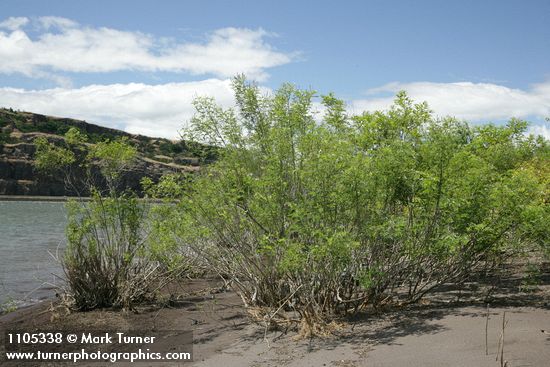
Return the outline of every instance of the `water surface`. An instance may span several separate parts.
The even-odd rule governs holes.
[[[63,284],[57,276],[63,274],[60,265],[53,259],[58,252],[60,257],[65,244],[64,239],[65,226],[67,221],[64,202],[5,201],[0,201],[0,305],[15,300],[19,306],[36,302],[40,300],[53,297],[55,293],[54,286]]]

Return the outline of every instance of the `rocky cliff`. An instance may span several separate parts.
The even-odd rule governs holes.
[[[129,134],[118,130],[107,128],[77,120],[62,118],[58,118],[31,113],[0,109],[0,195],[66,196],[70,196],[86,192],[84,187],[68,188],[63,177],[54,175],[46,175],[37,171],[34,166],[34,156],[36,148],[32,141],[39,136],[44,136],[51,142],[59,142],[65,132],[71,127],[76,127],[88,136],[91,144],[98,141],[125,136],[138,148],[139,156],[134,167],[123,175],[122,180],[123,186],[140,192],[140,180],[146,176],[156,180],[164,174],[174,172],[193,172],[199,170],[199,159],[187,149],[184,142],[174,142],[169,140]]]

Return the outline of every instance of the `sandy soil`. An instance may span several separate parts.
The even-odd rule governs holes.
[[[193,348],[194,361],[200,361],[217,354],[236,340],[236,335],[240,335],[250,326],[240,298],[232,292],[219,292],[220,283],[214,280],[195,280],[185,282],[179,286],[180,290],[171,290],[181,295],[160,305],[153,304],[141,307],[133,312],[125,312],[118,310],[97,310],[89,312],[77,312],[69,313],[61,307],[51,311],[51,302],[45,302],[0,317],[0,355],[3,355],[5,330],[14,330],[37,331],[46,329],[62,331],[85,330],[139,330],[151,335],[164,335],[161,331],[170,330],[185,331],[192,330],[194,343]],[[178,342],[177,338],[163,338],[154,344],[160,349],[166,351],[172,350]],[[79,363],[78,366],[137,366],[150,364],[108,363],[96,362],[92,363]],[[18,363],[8,363],[0,360],[0,366],[18,366]],[[25,361],[24,366],[29,367],[34,365],[43,366],[48,364],[35,364]],[[156,362],[154,366],[161,366],[164,364]],[[127,351],[120,348],[112,351]],[[134,351],[132,347],[128,351]],[[186,362],[186,366],[192,365]]]
[[[445,289],[422,304],[378,313],[366,313],[352,319],[339,320],[341,327],[333,336],[323,339],[297,339],[295,333],[269,332],[264,339],[264,328],[249,323],[239,298],[233,292],[220,292],[218,282],[201,280],[187,282],[181,285],[181,296],[161,306],[152,305],[130,312],[107,310],[66,314],[59,310],[53,313],[48,310],[48,304],[42,304],[0,317],[0,338],[4,337],[4,330],[18,328],[38,330],[47,327],[65,331],[75,327],[115,328],[141,330],[194,330],[194,361],[178,364],[182,366],[221,366],[225,367],[258,366],[336,366],[344,367],[359,366],[410,366],[414,367],[447,366],[499,367],[501,363],[496,361],[504,311],[507,322],[504,343],[504,359],[509,367],[530,366],[550,367],[550,279],[546,278],[545,283],[532,292],[518,292],[521,278],[510,278],[490,299],[486,352],[486,332],[487,310],[485,301],[476,297],[479,284],[471,284],[459,293],[452,289]],[[169,350],[174,348],[175,340],[168,338],[162,341],[161,347]],[[78,366],[126,366],[131,364],[89,363]],[[132,366],[162,366],[158,363],[132,364]],[[0,361],[1,366],[18,366]],[[23,366],[33,366],[27,362]]]
[[[326,340],[306,340],[298,341],[288,336],[272,341],[268,344],[260,340],[250,342],[240,341],[216,355],[194,365],[203,367],[210,366],[236,367],[241,366],[333,366],[348,367],[357,366],[380,367],[385,366],[440,367],[444,366],[495,367],[501,364],[495,360],[497,354],[498,342],[501,330],[502,312],[506,311],[508,324],[505,330],[504,359],[511,366],[538,366],[542,367],[550,365],[550,335],[541,332],[541,328],[550,328],[550,310],[526,307],[498,308],[491,309],[488,330],[488,355],[485,354],[485,331],[486,309],[472,306],[451,309],[411,311],[404,315],[388,315],[381,320],[365,320],[352,329],[347,330],[338,337]]]

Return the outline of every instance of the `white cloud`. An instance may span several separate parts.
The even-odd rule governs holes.
[[[427,101],[431,109],[439,116],[452,116],[472,122],[486,122],[492,120],[508,119],[512,117],[525,118],[533,116],[540,118],[550,116],[550,80],[544,83],[537,84],[526,90],[515,89],[495,84],[463,82],[457,83],[437,83],[425,82],[403,83],[391,83],[368,91],[368,95],[375,95],[379,93],[391,93],[392,95],[401,90],[407,91],[408,95],[418,102]],[[357,111],[386,109],[392,104],[394,97],[378,97],[355,100],[350,103],[351,110]]]
[[[226,107],[235,105],[230,80],[209,79],[197,82],[163,84],[159,85],[148,85],[139,83],[102,85],[92,85],[76,89],[59,88],[44,90],[27,90],[11,88],[0,88],[0,103],[2,107],[10,107],[21,110],[63,117],[71,117],[106,126],[122,129],[128,132],[158,137],[178,138],[178,133],[185,124],[192,117],[194,110],[191,101],[198,96],[211,96],[216,98],[217,102]]]
[[[539,135],[544,137],[545,139],[550,140],[550,124],[547,124],[543,125],[531,125],[528,130],[528,133],[536,136]]]
[[[262,29],[230,28],[219,29],[208,35],[206,41],[201,43],[179,43],[147,34],[102,27],[98,28],[83,26],[69,19],[57,17],[40,17],[31,22],[38,26],[41,33],[34,39],[22,28],[30,22],[27,18],[10,18],[0,23],[6,31],[0,31],[0,72],[5,74],[18,73],[33,77],[48,75],[52,72],[110,72],[127,70],[156,72],[160,71],[175,72],[183,72],[199,75],[209,74],[224,78],[240,73],[244,73],[251,78],[262,80],[267,77],[266,69],[291,62],[296,54],[279,52],[264,40],[271,35]]]
[[[54,16],[44,16],[37,19],[38,23],[45,29],[53,28],[70,28],[77,27],[78,23],[66,18]]]
[[[29,19],[25,17],[10,17],[0,23],[0,28],[1,28],[13,31],[18,29],[26,25],[29,21]]]
[[[437,116],[451,116],[471,122],[489,122],[493,120],[507,120],[513,117],[529,119],[533,117],[540,119],[550,116],[550,80],[536,85],[526,90],[509,88],[501,85],[485,83],[473,83],[469,82],[451,83],[416,82],[412,83],[390,83],[380,87],[368,90],[366,94],[374,96],[380,93],[389,93],[393,95],[399,91],[404,90],[417,102],[426,101]],[[390,97],[373,97],[351,101],[348,108],[356,114],[366,110],[384,110],[390,108],[395,97]],[[548,125],[535,124],[530,126],[528,132],[537,135],[550,139],[550,129]]]
[[[192,116],[194,112],[191,102],[197,96],[212,96],[224,107],[235,106],[230,79],[209,79],[204,81],[150,85],[140,83],[101,85],[91,85],[79,88],[58,88],[42,90],[30,90],[0,87],[0,107],[10,107],[21,110],[63,117],[71,117],[106,126],[122,129],[128,132],[160,137],[177,138],[178,132]],[[491,119],[507,119],[511,117],[550,116],[550,82],[536,85],[527,91],[517,90],[495,85],[464,83],[441,84],[431,83],[394,84],[380,88],[375,92],[395,92],[402,89],[408,90],[411,96],[418,101],[427,100],[438,115],[451,115],[473,122],[486,122]],[[385,109],[391,105],[394,97],[382,98],[356,100],[349,103],[350,113],[359,113],[364,110]],[[550,138],[550,123],[531,125],[529,132]],[[318,101],[314,101],[313,108],[316,112],[315,117],[319,119],[325,110]],[[265,94],[269,92],[267,88],[262,88]]]

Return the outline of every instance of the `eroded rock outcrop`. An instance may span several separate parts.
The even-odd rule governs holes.
[[[121,177],[121,186],[141,193],[140,180],[146,176],[156,181],[164,174],[176,172],[193,172],[199,169],[198,158],[188,154],[174,154],[170,156],[162,149],[177,149],[182,143],[172,142],[166,139],[154,138],[128,134],[124,132],[87,123],[82,121],[52,117],[24,112],[17,112],[0,108],[0,125],[2,136],[0,142],[0,195],[64,196],[87,195],[87,185],[81,181],[75,180],[68,185],[64,176],[57,174],[48,175],[40,172],[34,167],[34,159],[36,148],[32,141],[38,137],[43,136],[53,143],[60,143],[64,138],[59,134],[69,126],[73,126],[94,139],[112,139],[125,136],[138,148],[139,155],[134,166]],[[75,177],[86,177],[84,168],[76,168]],[[91,167],[94,177],[100,177],[97,167]],[[101,187],[101,177],[99,181]]]

